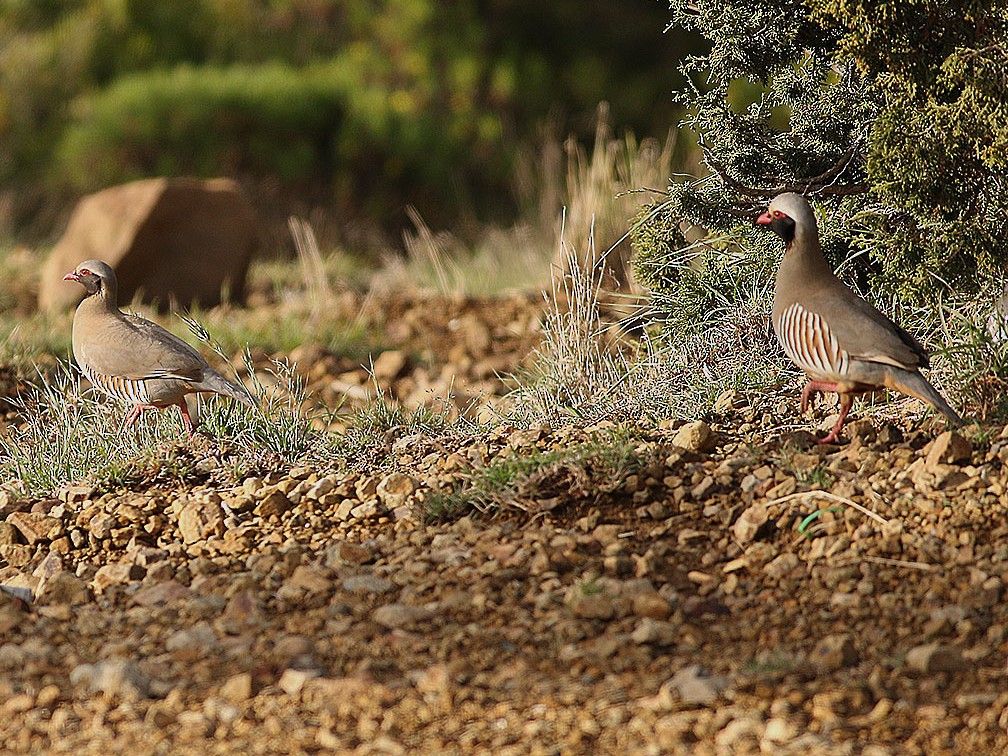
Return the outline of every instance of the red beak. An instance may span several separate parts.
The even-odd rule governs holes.
[[[769,212],[765,212],[756,219],[756,223],[762,225],[768,225],[773,221]]]
[[[76,272],[71,272],[64,276],[63,279],[65,281],[74,281],[79,282],[79,278]]]

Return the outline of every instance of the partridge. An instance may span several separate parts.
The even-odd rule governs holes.
[[[840,398],[840,415],[832,430],[819,443],[836,442],[855,395],[886,387],[917,398],[933,406],[955,425],[962,425],[962,419],[919,371],[929,365],[927,352],[917,340],[841,282],[827,264],[822,254],[816,220],[810,205],[804,197],[794,193],[785,193],[776,197],[756,222],[768,226],[785,241],[786,249],[776,277],[772,315],[773,328],[786,354],[810,378],[802,393],[801,408],[804,413],[814,392],[836,392]]]
[[[124,427],[131,426],[144,410],[165,408],[173,405],[179,407],[190,435],[196,430],[185,403],[186,393],[212,392],[230,397],[250,407],[256,406],[247,391],[216,372],[191,345],[154,323],[138,316],[122,314],[117,305],[117,279],[112,268],[100,260],[88,260],[63,278],[81,284],[87,293],[75,312],[72,330],[72,347],[75,358],[83,373],[94,386],[123,401],[135,405],[124,421]]]

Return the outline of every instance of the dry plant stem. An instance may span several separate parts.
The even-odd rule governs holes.
[[[916,561],[904,560],[868,555],[863,555],[860,560],[890,566],[902,567],[932,572],[941,569],[936,565]]]
[[[815,491],[806,491],[794,493],[773,500],[768,503],[783,503],[796,500],[820,497],[832,501],[843,504],[855,509],[868,517],[875,520],[885,526],[889,521],[874,512],[859,504],[851,500],[826,491],[817,490]]]

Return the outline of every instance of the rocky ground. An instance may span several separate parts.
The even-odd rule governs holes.
[[[0,493],[0,744],[5,752],[279,753],[329,751],[371,753],[995,753],[1008,751],[1008,613],[1002,601],[1008,576],[1008,431],[950,433],[934,421],[863,419],[850,423],[842,446],[819,446],[794,424],[796,398],[726,395],[708,421],[572,428],[496,429],[480,436],[389,433],[379,467],[335,476],[304,468],[228,482],[214,441],[198,437],[179,450],[203,476],[124,492],[76,484],[38,501]],[[446,366],[457,362],[465,391],[503,393],[497,372],[513,368],[535,341],[538,303],[518,298],[504,306],[456,302],[453,316],[436,325],[428,302],[389,351],[389,380],[403,399],[450,376]],[[316,385],[366,384],[351,366],[307,346],[302,358]]]

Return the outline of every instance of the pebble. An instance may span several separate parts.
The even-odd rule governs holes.
[[[936,642],[915,646],[906,653],[906,665],[909,670],[923,674],[931,674],[939,672],[957,673],[965,670],[968,666],[961,652],[957,647]]]
[[[376,608],[372,615],[372,619],[378,624],[390,629],[408,628],[428,620],[435,615],[433,610],[426,607],[415,606],[402,604],[390,604]]]
[[[128,699],[148,698],[151,694],[151,679],[136,663],[123,659],[100,660],[97,664],[80,664],[71,671],[69,677],[71,684],[87,693],[101,692],[107,696]]]
[[[676,692],[684,704],[709,706],[717,701],[721,693],[728,685],[727,679],[721,676],[709,674],[701,665],[691,664],[677,671],[667,684]]]

